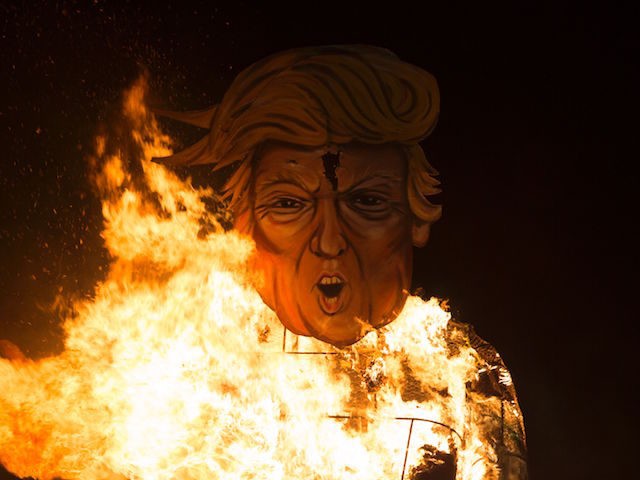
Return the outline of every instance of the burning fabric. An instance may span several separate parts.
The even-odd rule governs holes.
[[[260,147],[261,160],[254,173],[238,168],[235,179],[252,176],[254,189],[235,189],[235,231],[221,227],[231,219],[212,189],[196,189],[151,159],[170,155],[170,142],[144,104],[144,82],[128,91],[123,107],[140,159],[112,153],[107,138],[97,140],[95,182],[103,196],[104,240],[113,260],[107,279],[97,286],[93,300],[76,304],[74,313],[65,319],[65,352],[36,362],[24,358],[0,359],[0,463],[17,475],[48,479],[241,479],[526,479],[523,421],[509,373],[493,348],[477,337],[469,326],[455,322],[435,298],[427,301],[406,294],[411,244],[396,236],[390,256],[371,239],[361,251],[356,240],[371,231],[407,234],[418,244],[428,232],[428,215],[440,215],[425,204],[420,222],[411,226],[408,196],[398,197],[380,182],[380,176],[391,185],[407,173],[406,162],[391,162],[395,167],[382,167],[402,152],[391,147],[372,148],[339,142],[327,149],[310,146],[302,151],[278,144]],[[142,178],[136,178],[124,165],[140,162]],[[298,236],[304,237],[305,253],[295,257]],[[392,281],[392,292],[366,285]],[[348,232],[341,222],[347,217],[356,228]],[[380,160],[372,179],[368,165],[375,165]]]

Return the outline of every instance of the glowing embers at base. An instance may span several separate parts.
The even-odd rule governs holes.
[[[297,479],[301,478],[384,479],[405,478],[428,463],[425,459],[455,453],[455,474],[458,479],[490,478],[491,457],[495,455],[467,401],[466,384],[477,375],[478,355],[462,343],[454,353],[447,347],[446,334],[449,316],[434,300],[426,302],[411,296],[397,320],[346,349],[336,349],[311,338],[287,336],[283,342],[281,325],[252,287],[257,280],[247,266],[254,247],[250,240],[219,227],[219,213],[206,208],[216,198],[211,190],[197,190],[149,159],[169,154],[169,138],[162,134],[143,104],[144,85],[138,84],[125,96],[124,111],[131,137],[140,148],[143,158],[125,158],[103,138],[97,145],[95,183],[103,194],[104,240],[113,260],[108,277],[96,287],[94,299],[76,304],[74,314],[65,320],[65,352],[39,361],[0,361],[0,462],[17,475],[41,478],[90,479],[115,478],[144,479]],[[323,300],[339,305],[345,279],[330,273],[316,285]],[[140,161],[142,178],[136,178],[123,166],[132,161]]]

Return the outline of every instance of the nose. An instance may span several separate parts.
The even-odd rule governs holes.
[[[335,203],[328,199],[320,201],[319,210],[317,214],[319,219],[317,227],[310,241],[310,248],[312,253],[323,258],[333,258],[343,255],[347,249],[347,242],[343,233],[338,216]]]

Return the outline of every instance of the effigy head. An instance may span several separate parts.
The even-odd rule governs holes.
[[[354,343],[370,330],[388,324],[401,312],[411,280],[413,246],[425,245],[431,224],[440,217],[441,207],[431,204],[426,197],[438,192],[437,172],[429,165],[419,144],[434,129],[439,111],[439,96],[436,81],[428,72],[402,61],[388,50],[364,45],[301,48],[284,52],[259,61],[239,74],[218,106],[198,112],[160,113],[210,130],[209,134],[192,147],[159,161],[172,165],[212,164],[216,169],[235,165],[235,171],[224,188],[238,229],[252,236],[256,244],[255,267],[264,275],[257,288],[266,304],[274,310],[286,328],[299,335],[309,335],[338,346]]]

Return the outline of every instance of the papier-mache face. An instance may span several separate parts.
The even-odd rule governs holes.
[[[263,275],[257,287],[263,298],[289,330],[297,334],[310,335],[338,346],[354,343],[369,330],[393,321],[403,306],[411,276],[412,245],[425,245],[431,224],[439,218],[441,209],[426,198],[438,192],[437,172],[429,164],[419,143],[430,135],[439,115],[439,95],[436,79],[425,70],[405,62],[386,49],[364,45],[331,45],[294,49],[274,54],[241,71],[219,103],[205,110],[182,113],[156,109],[159,114],[210,130],[206,136],[185,150],[157,161],[170,165],[184,166],[210,164],[216,169],[235,167],[224,188],[238,229],[252,236],[256,243],[255,268]]]
[[[256,165],[250,211],[238,221],[239,228],[250,231],[256,243],[255,265],[263,275],[263,281],[258,288],[264,300],[276,313],[284,325],[294,333],[312,336],[338,346],[352,344],[372,328],[377,328],[393,320],[403,307],[411,279],[413,218],[407,199],[407,164],[402,148],[394,145],[374,146],[348,145],[332,149],[304,149],[274,144],[263,149]]]

